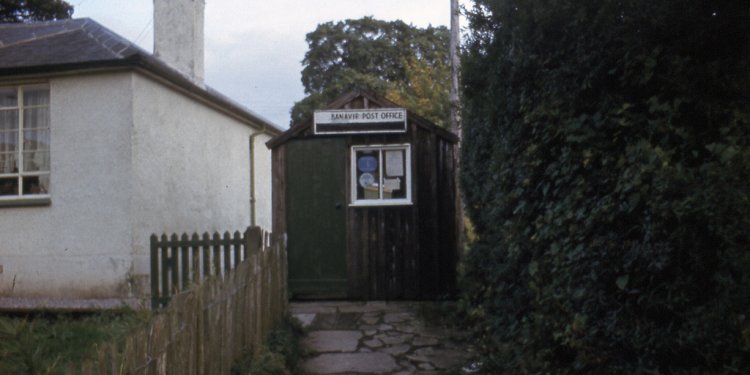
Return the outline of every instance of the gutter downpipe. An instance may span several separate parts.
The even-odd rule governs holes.
[[[256,197],[255,174],[256,170],[255,165],[255,147],[254,143],[256,137],[264,133],[265,127],[263,129],[256,132],[251,135],[249,140],[250,166],[251,170],[250,177],[250,204],[251,226],[256,226]]]

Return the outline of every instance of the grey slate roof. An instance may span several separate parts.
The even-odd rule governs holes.
[[[55,21],[15,24],[0,24],[0,77],[19,75],[52,73],[86,69],[131,67],[145,69],[171,82],[176,85],[266,129],[276,135],[282,131],[273,123],[207,86],[197,84],[160,60],[119,35],[88,18]]]
[[[37,23],[15,24],[0,24],[0,68],[43,66],[66,64],[77,64],[89,62],[114,60],[123,59],[134,55],[147,53],[128,41],[93,21],[87,18]]]

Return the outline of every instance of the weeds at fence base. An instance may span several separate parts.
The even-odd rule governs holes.
[[[305,330],[297,320],[287,316],[269,333],[264,344],[256,354],[246,352],[241,359],[233,365],[231,375],[282,375],[299,374],[302,361],[309,354],[302,348],[301,341],[305,334]]]

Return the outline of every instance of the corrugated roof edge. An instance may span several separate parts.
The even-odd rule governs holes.
[[[121,36],[89,18],[76,19],[25,24],[19,24],[18,27],[71,26],[58,33],[84,29],[92,39],[103,48],[107,49],[115,55],[112,60],[85,61],[74,63],[40,65],[6,68],[0,68],[0,77],[4,77],[16,75],[32,75],[56,73],[72,71],[99,70],[110,68],[139,68],[164,79],[181,89],[227,111],[245,121],[250,125],[273,136],[280,134],[284,131],[276,124],[205,84],[200,84],[171,67],[166,63]]]

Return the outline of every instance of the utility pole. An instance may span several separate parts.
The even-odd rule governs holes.
[[[449,53],[451,65],[450,112],[451,131],[457,136],[458,140],[457,146],[454,150],[454,163],[455,167],[454,184],[456,188],[455,204],[456,210],[457,240],[459,260],[462,257],[465,245],[464,214],[460,180],[461,172],[461,151],[462,129],[460,109],[459,86],[460,63],[459,54],[460,31],[459,24],[460,11],[459,4],[459,0],[450,0],[451,20],[450,24],[451,28],[450,32]]]
[[[460,33],[459,22],[460,11],[458,0],[450,0],[451,18],[451,23],[449,50],[451,65],[451,82],[450,97],[451,113],[450,111],[451,130],[458,136],[460,141],[462,134],[460,112],[460,103],[458,91],[459,89],[459,80],[460,62],[458,53]]]

